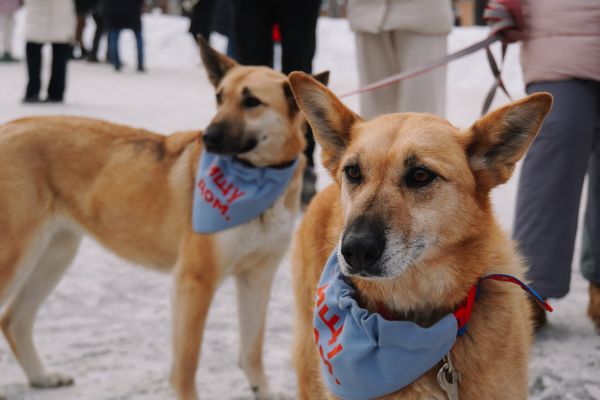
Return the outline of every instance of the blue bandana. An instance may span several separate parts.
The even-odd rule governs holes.
[[[451,312],[428,329],[411,322],[405,321],[388,321],[376,312],[372,314],[360,307],[354,298],[355,289],[347,283],[341,275],[336,250],[327,262],[319,283],[315,307],[314,322],[314,333],[321,359],[321,372],[328,389],[339,398],[347,400],[363,400],[382,396],[399,390],[416,380],[439,362],[451,349],[455,343],[458,331],[457,320]]]
[[[198,167],[196,176],[193,201],[192,224],[194,231],[198,233],[212,233],[228,229],[247,222],[255,218],[272,206],[283,193],[290,181],[298,164],[297,158],[289,167],[279,169],[248,167],[230,157],[217,155],[203,151]]]

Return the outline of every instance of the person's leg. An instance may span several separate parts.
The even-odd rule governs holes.
[[[100,12],[93,12],[93,18],[96,25],[91,52],[88,56],[89,61],[98,62],[98,52],[99,48],[100,40],[103,34],[104,29],[103,18]]]
[[[120,61],[119,53],[118,48],[118,42],[120,31],[116,29],[111,29],[108,33],[108,48],[109,60],[113,65],[116,70],[120,70],[122,65]]]
[[[0,61],[5,61],[4,59],[6,55],[10,50],[10,43],[8,39],[9,32],[8,21],[8,14],[0,14],[0,33],[2,40],[2,47],[0,47],[3,50],[0,53]]]
[[[244,65],[261,65],[273,67],[273,51],[272,28],[275,22],[273,11],[273,6],[270,2],[263,0],[233,0],[233,23],[235,47],[237,61]]]
[[[62,102],[63,100],[66,83],[67,64],[72,52],[72,46],[65,43],[52,43],[52,54],[51,77],[48,88],[48,94],[47,101],[54,102]]]
[[[39,101],[39,95],[41,87],[41,61],[43,44],[39,43],[27,42],[26,47],[26,57],[28,76],[28,82],[24,102],[35,102]]]
[[[205,38],[208,42],[214,24],[213,22],[217,0],[199,0],[194,6],[191,14],[189,32],[195,37],[199,34]]]
[[[144,45],[142,31],[140,30],[136,30],[138,31],[134,31],[136,41],[137,51],[138,71],[141,72],[145,71],[144,54]]]
[[[522,165],[518,189],[513,237],[518,242],[521,252],[530,266],[528,277],[532,282],[532,286],[543,298],[560,298],[568,293],[570,281],[571,267],[581,192],[591,150],[594,126],[594,90],[589,81],[569,80],[563,81],[532,84],[527,88],[528,93],[541,92],[550,92],[554,98],[553,108],[545,120],[540,132],[528,151]]]
[[[316,47],[316,29],[320,6],[320,0],[305,0],[301,1],[293,0],[281,0],[282,4],[279,18],[279,22],[281,34],[282,56],[282,72],[285,74],[295,71],[301,71],[307,73],[312,73],[312,63]]]
[[[12,34],[11,19],[9,14],[0,15],[0,31],[2,35],[2,54],[7,54],[11,53],[11,44],[12,40],[11,36]]]
[[[596,245],[600,242],[600,211],[598,208],[600,205],[600,82],[595,82],[596,89],[595,104],[595,133],[593,141],[593,148],[588,167],[588,193],[582,240],[581,269],[582,274],[590,283],[589,293],[590,297],[588,308],[588,314],[596,326],[596,330],[600,333],[600,246]]]
[[[7,45],[7,15],[1,14],[0,15],[0,33],[2,40],[2,47],[0,47],[2,51],[0,54],[2,54],[6,52],[8,48]]]
[[[423,112],[430,113],[445,117],[446,109],[446,67],[441,67],[423,75],[400,82],[397,87],[398,99],[397,103],[399,107],[395,112]],[[396,51],[396,63],[399,67],[399,71],[407,71],[444,56],[447,50],[447,35],[424,35],[416,33],[403,31],[395,31],[393,40]]]
[[[398,72],[398,68],[392,39],[393,33],[389,32],[377,33],[355,32],[356,44],[356,52],[359,77],[359,81],[361,86],[372,83],[376,81]],[[393,86],[374,91],[360,94],[360,115],[366,118],[372,118],[378,115],[388,113],[398,112],[397,97],[397,88]]]
[[[3,42],[3,53],[0,61],[9,62],[19,61],[13,57],[12,50],[12,45],[14,26],[14,14],[6,14],[4,15],[0,15],[0,26],[3,32],[2,34]]]
[[[302,1],[290,0],[281,0],[282,2],[280,9],[279,22],[281,35],[282,57],[282,72],[286,75],[294,71],[301,71],[307,73],[312,73],[312,63],[316,48],[316,28],[321,2],[320,0],[306,0]],[[305,135],[307,143],[304,153],[307,158],[309,168],[314,168],[314,156],[315,142],[312,131],[308,125]],[[306,197],[310,194],[306,193],[303,197],[303,202],[306,202]],[[312,176],[305,179],[311,179]]]
[[[87,54],[83,41],[83,32],[85,28],[86,22],[86,14],[78,14],[77,17],[75,37],[75,44],[79,47],[80,51],[80,56],[77,58],[84,58]]]

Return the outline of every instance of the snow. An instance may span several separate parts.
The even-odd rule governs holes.
[[[77,383],[72,387],[48,390],[30,389],[5,340],[0,340],[0,392],[12,399],[162,399],[174,397],[168,383],[170,360],[170,309],[171,279],[167,276],[136,267],[114,256],[92,241],[85,239],[72,267],[40,311],[35,331],[38,347],[49,369],[73,374]],[[201,67],[198,53],[183,18],[147,14],[144,21],[148,73],[136,74],[133,36],[129,31],[122,36],[121,47],[126,68],[118,75],[109,66],[75,62],[70,63],[66,105],[20,105],[26,82],[25,65],[0,65],[0,123],[26,115],[59,114],[92,116],[165,133],[206,127],[215,109],[213,91]],[[537,336],[530,364],[530,393],[532,399],[600,399],[600,341],[585,313],[587,305],[587,284],[580,276],[574,263],[571,291],[566,298],[551,302],[556,310],[550,317],[550,326]],[[252,397],[244,376],[236,366],[238,342],[234,284],[229,279],[219,290],[209,316],[197,382],[202,399],[247,399]],[[284,260],[277,274],[270,304],[265,346],[265,367],[273,388],[294,398],[296,383],[291,361],[292,297],[289,260]],[[483,51],[449,65],[448,117],[457,126],[466,127],[477,117],[492,77]],[[331,69],[331,87],[337,94],[356,88],[357,78],[353,38],[346,21],[321,18],[318,27],[318,50],[314,65],[316,71]],[[494,192],[495,211],[508,232],[512,224],[516,183],[514,179]],[[517,99],[524,94],[518,59],[517,45],[509,48],[503,76],[511,94]],[[453,31],[449,39],[450,51],[457,50],[483,38],[487,32],[481,28],[461,28]],[[16,55],[22,58],[24,18],[20,13],[15,40]],[[325,187],[330,178],[319,168],[319,188]],[[224,49],[226,39],[215,35],[212,42],[217,48]],[[357,111],[358,97],[350,97],[345,102]],[[495,105],[506,103],[506,97],[498,94]]]

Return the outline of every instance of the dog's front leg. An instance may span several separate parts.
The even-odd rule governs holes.
[[[270,390],[263,367],[262,354],[267,307],[272,283],[279,259],[266,261],[236,274],[236,280],[238,303],[238,311],[240,330],[240,351],[239,364],[246,376],[257,400],[269,400],[277,398]]]
[[[210,236],[190,234],[185,243],[177,265],[175,269],[175,290],[173,302],[173,342],[174,356],[171,377],[171,383],[179,400],[193,400],[198,399],[195,384],[195,377],[199,359],[202,339],[209,307],[218,283],[219,276],[216,259],[212,253],[213,248]]]

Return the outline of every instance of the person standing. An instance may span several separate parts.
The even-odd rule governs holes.
[[[75,3],[77,19],[75,35],[75,45],[79,50],[79,55],[73,54],[73,59],[82,59],[87,58],[88,52],[86,47],[83,41],[83,34],[86,24],[88,14],[91,13],[95,6],[96,0],[75,0]]]
[[[348,16],[352,30],[355,32],[356,50],[360,85],[365,85],[397,73],[415,68],[447,54],[447,35],[451,31],[453,18],[450,0],[348,0]],[[439,68],[422,76],[410,79],[393,86],[362,94],[360,98],[361,115],[367,118],[371,118],[381,114],[399,112],[426,112],[444,116],[446,111],[446,68]]]
[[[140,73],[145,71],[144,60],[144,48],[141,17],[144,0],[106,0],[104,4],[104,13],[108,36],[108,48],[110,61],[118,72],[122,67],[118,47],[118,41],[121,30],[130,29],[134,32],[137,48],[137,69]]]
[[[281,37],[281,57],[282,73],[287,74],[293,71],[301,71],[307,73],[312,73],[312,63],[316,47],[316,27],[322,0],[233,0],[233,27],[232,34],[234,41],[234,53],[237,61],[245,65],[264,65],[272,68],[274,64],[274,51],[273,28],[277,23]],[[302,195],[302,203],[307,204],[316,192],[316,175],[314,171],[314,160],[313,156],[315,144],[312,132],[309,127],[306,132],[307,146],[304,153],[307,158],[307,165],[304,175]]]
[[[234,44],[232,38],[231,30],[232,8],[230,0],[191,0],[186,3],[190,10],[190,21],[189,32],[196,41],[197,35],[201,35],[209,42],[212,31],[215,31],[223,35],[228,37],[228,43],[226,53],[230,58],[235,58]]]
[[[66,85],[67,64],[71,55],[76,21],[75,9],[73,0],[25,0],[25,6],[27,11],[26,22],[26,54],[28,77],[29,78],[23,103],[40,103],[42,52],[42,48],[45,43],[52,43],[52,52],[51,77],[47,89],[47,96],[44,102],[55,103],[63,102],[64,93]]]
[[[105,33],[104,10],[104,0],[98,0],[95,5],[92,14],[93,19],[95,23],[95,30],[94,34],[92,47],[88,54],[87,59],[90,62],[95,63],[99,62],[98,54],[100,43],[101,38]],[[107,54],[106,61],[109,61],[108,51],[107,49]]]
[[[590,283],[590,300],[588,312],[600,334],[600,254],[600,9],[600,0],[521,0],[527,35],[521,47],[521,61],[527,93],[548,92],[554,96],[553,107],[523,161],[519,182],[513,235],[530,265],[529,277],[535,290],[544,298],[559,298],[565,296],[569,290],[574,246],[577,229],[580,199],[586,172],[589,184],[586,212],[585,210],[582,273]],[[535,323],[538,329],[547,323],[545,311],[534,306]]]
[[[22,0],[0,0],[0,34],[2,34],[2,39],[3,49],[2,57],[0,57],[0,62],[17,62],[18,60],[13,57],[12,50],[12,44],[14,25],[14,14],[22,5]]]

